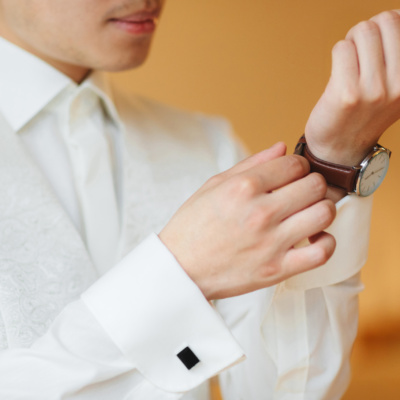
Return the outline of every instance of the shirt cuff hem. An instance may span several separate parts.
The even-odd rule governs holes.
[[[284,282],[285,287],[289,289],[304,290],[335,284],[344,281],[357,273],[365,263],[367,259],[369,240],[370,224],[372,205],[372,196],[363,198],[355,195],[348,195],[342,199],[336,204],[337,210],[337,217],[327,231],[335,237],[336,241],[336,248],[334,253],[330,260],[321,267],[311,270],[290,278]]]
[[[241,360],[243,356],[243,351],[233,337],[220,316],[203,295],[200,290],[179,265],[174,257],[160,240],[156,234],[152,234],[82,295],[82,299],[99,323],[122,352],[147,379],[166,391],[181,392],[189,390],[216,374]],[[189,369],[177,355],[185,348],[189,348],[199,361]]]

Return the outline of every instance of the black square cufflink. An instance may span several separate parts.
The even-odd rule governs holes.
[[[177,356],[182,362],[186,367],[189,370],[201,361],[199,359],[192,350],[188,347],[187,347],[180,351],[177,355]]]

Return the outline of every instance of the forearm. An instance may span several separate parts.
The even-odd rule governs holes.
[[[0,397],[10,399],[90,399],[125,398],[129,394],[138,399],[177,399],[223,369],[240,360],[244,354],[219,316],[168,252],[158,240],[156,235],[152,235],[83,294],[80,300],[67,306],[53,323],[47,333],[28,349],[5,349],[0,356]],[[199,360],[195,367],[189,368],[178,358],[178,353],[186,347],[190,348]]]

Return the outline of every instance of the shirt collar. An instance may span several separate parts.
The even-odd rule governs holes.
[[[108,115],[116,124],[119,129],[122,129],[122,124],[117,111],[114,104],[114,98],[110,81],[107,74],[103,72],[99,71],[93,71],[88,77],[80,86],[83,88],[86,87],[90,87],[102,100],[105,108]]]
[[[67,88],[74,91],[84,87],[90,87],[97,93],[102,100],[110,117],[120,126],[120,121],[112,100],[112,91],[105,74],[97,71],[92,73],[82,84],[78,85],[68,77],[39,58],[17,46],[0,37],[0,111],[14,130],[18,131],[42,110],[52,100]]]
[[[1,78],[0,83],[0,110],[13,129],[17,131],[39,112],[50,101],[66,87],[74,82],[69,78],[37,57],[1,38],[0,39],[0,74]]]

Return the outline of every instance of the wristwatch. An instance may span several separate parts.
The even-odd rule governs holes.
[[[307,145],[305,134],[300,139],[295,149],[295,154],[303,156],[310,162],[311,172],[317,172],[323,175],[329,185],[344,190],[349,193],[354,193],[361,197],[365,197],[370,195],[379,187],[387,173],[391,151],[377,144],[366,156],[359,165],[353,166],[354,167],[331,163],[320,159],[312,154]]]

